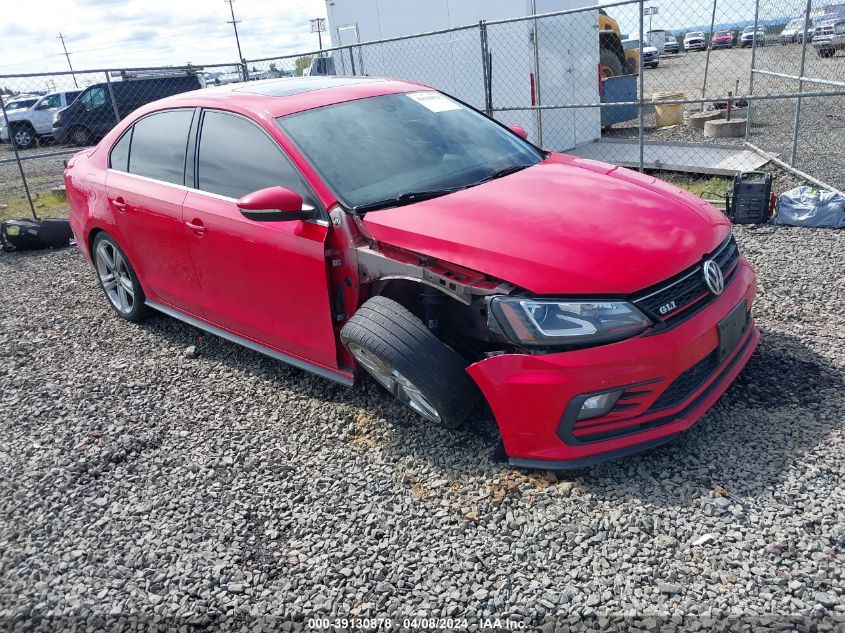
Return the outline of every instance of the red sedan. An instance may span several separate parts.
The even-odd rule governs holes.
[[[674,186],[635,172],[534,147],[520,128],[509,129],[444,94],[414,83],[371,78],[326,77],[262,81],[185,93],[144,106],[125,119],[95,147],[75,155],[65,171],[72,226],[80,249],[93,264],[106,298],[119,316],[135,322],[155,310],[348,386],[366,372],[428,422],[455,428],[489,406],[499,426],[504,450],[514,465],[550,468],[580,467],[665,442],[697,421],[725,391],[749,359],[760,338],[749,312],[755,295],[755,274],[739,253],[728,220],[708,203]]]

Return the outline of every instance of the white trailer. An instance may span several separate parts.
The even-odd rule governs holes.
[[[483,110],[485,103],[483,59],[478,24],[480,20],[493,21],[584,7],[596,7],[582,12],[539,19],[488,25],[487,32],[492,71],[492,100],[494,108],[599,102],[599,67],[598,8],[595,0],[326,0],[329,30],[333,46],[344,46],[470,25],[474,28],[336,51],[332,54],[335,73],[392,77],[413,80],[432,86]],[[529,110],[493,113],[500,122],[525,126],[531,139],[548,148],[562,151],[599,138],[601,134],[601,117],[599,108],[545,110],[542,114]]]

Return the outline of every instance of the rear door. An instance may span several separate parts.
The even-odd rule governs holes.
[[[189,191],[184,203],[184,219],[190,228],[188,241],[203,292],[203,308],[209,321],[235,334],[328,368],[337,368],[337,362],[325,250],[328,228],[327,221],[302,221],[258,222],[245,218],[237,208],[236,200],[249,193],[271,186],[283,186],[298,192],[309,206],[317,205],[316,199],[300,174],[270,134],[254,122],[242,116],[217,110],[206,110],[203,114],[197,147],[195,190]]]
[[[107,194],[122,235],[127,242],[130,260],[137,269],[149,299],[169,305],[189,314],[201,316],[199,284],[188,249],[187,236],[182,216],[182,204],[188,191],[183,182],[187,144],[195,111],[191,108],[161,111],[139,119],[112,148],[107,183]]]

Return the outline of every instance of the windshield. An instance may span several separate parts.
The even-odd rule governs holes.
[[[325,106],[278,118],[277,123],[315,168],[346,208],[397,206],[386,201],[402,198],[410,202],[423,197],[411,195],[422,191],[430,197],[467,187],[540,162],[543,157],[540,151],[511,132],[477,112],[435,91],[424,91],[372,97]]]
[[[10,112],[16,110],[25,109],[31,107],[38,99],[26,99],[24,100],[12,101],[7,103],[4,108],[6,112]]]
[[[686,37],[689,38],[703,38],[703,33],[701,32],[690,32],[692,33],[688,33]]]

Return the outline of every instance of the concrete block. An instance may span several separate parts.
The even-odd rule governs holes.
[[[707,121],[704,126],[704,136],[712,138],[739,137],[744,136],[746,127],[746,120],[741,118],[732,118],[731,121],[721,120],[715,120]]]
[[[707,121],[715,120],[723,118],[724,114],[722,110],[711,110],[692,114],[689,118],[689,126],[694,129],[703,130]]]

